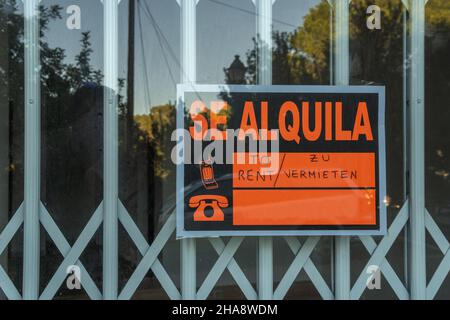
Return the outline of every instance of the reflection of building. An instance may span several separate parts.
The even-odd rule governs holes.
[[[224,69],[224,70],[226,77],[226,83],[231,84],[245,84],[246,82],[245,75],[246,77],[246,71],[247,69],[241,60],[239,55],[235,55],[235,59],[234,60],[229,67]]]

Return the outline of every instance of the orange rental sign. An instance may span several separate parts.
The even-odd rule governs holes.
[[[386,232],[385,182],[384,87],[366,86],[257,86],[179,85],[178,90],[178,136],[175,150],[177,169],[177,237],[197,237],[239,235],[251,236],[296,235],[378,235]]]

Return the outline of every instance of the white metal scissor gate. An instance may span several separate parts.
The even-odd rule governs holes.
[[[403,206],[388,227],[388,234],[379,240],[369,236],[358,237],[370,257],[355,282],[351,280],[350,237],[336,237],[334,243],[334,259],[331,269],[333,282],[330,286],[310,257],[321,237],[284,237],[293,257],[292,261],[278,283],[274,284],[273,238],[261,237],[258,242],[256,287],[251,283],[234,256],[245,238],[234,237],[227,241],[218,237],[207,240],[217,254],[217,260],[202,282],[197,281],[197,265],[196,240],[188,239],[180,240],[181,261],[180,272],[181,284],[177,286],[158,258],[175,229],[175,216],[173,212],[152,243],[148,242],[119,199],[118,133],[117,96],[118,62],[119,0],[103,0],[104,40],[104,148],[103,199],[74,244],[70,245],[40,199],[40,179],[41,175],[40,152],[41,148],[40,97],[39,0],[23,0],[24,7],[25,75],[25,143],[24,201],[0,234],[0,253],[4,252],[20,227],[24,226],[23,277],[23,290],[16,287],[0,265],[0,287],[8,299],[52,299],[65,280],[67,268],[72,265],[79,266],[83,275],[83,288],[91,299],[131,299],[150,269],[171,299],[207,299],[223,273],[228,271],[247,299],[283,299],[301,271],[304,271],[323,299],[359,299],[366,288],[366,267],[372,265],[380,266],[381,272],[399,299],[433,299],[450,271],[450,243],[425,208],[425,179],[424,66],[425,12],[426,0],[402,0],[408,14],[407,25],[409,44],[407,76],[410,80],[406,98],[411,102],[406,117],[409,125],[403,141],[408,145],[409,195]],[[349,0],[328,0],[334,15],[333,32],[335,49],[334,63],[335,85],[349,85]],[[181,21],[181,51],[182,83],[196,83],[196,7],[199,0],[177,0],[180,7]],[[272,84],[272,8],[275,0],[253,0],[257,19],[257,31],[260,41],[258,64],[258,80],[260,84]],[[118,289],[118,225],[123,226],[142,257],[123,289]],[[41,293],[39,281],[40,252],[39,243],[41,225],[64,258]],[[99,288],[84,267],[79,258],[99,228],[103,228],[103,288]],[[408,283],[402,281],[386,257],[395,240],[404,230],[408,230]],[[431,235],[444,257],[428,282],[426,275],[426,230]]]

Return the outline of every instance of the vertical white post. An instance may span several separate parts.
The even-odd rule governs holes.
[[[180,6],[181,14],[181,73],[182,71],[181,79],[183,83],[196,83],[196,5],[199,0],[177,0]],[[197,295],[196,274],[196,239],[183,239],[181,242],[181,289],[182,299],[187,300],[195,300]]]
[[[104,29],[104,167],[103,174],[104,192],[103,209],[104,211],[103,220],[103,293],[104,299],[111,300],[117,299],[118,283],[118,213],[117,209],[118,199],[118,99],[117,95],[118,85],[118,4],[119,0],[103,0],[104,10],[103,9]]]
[[[334,21],[335,25],[335,78],[336,85],[349,85],[349,0],[334,0],[335,10],[335,17]],[[350,237],[345,236],[335,237],[335,273],[334,277],[335,281],[335,299],[342,300],[346,300],[350,299]]]
[[[272,82],[272,7],[274,0],[254,0],[257,16],[256,21],[257,25],[258,53],[257,59],[258,63],[257,66],[258,84],[263,85],[270,85]],[[273,298],[273,241],[272,237],[259,237],[258,246],[258,262],[257,269],[258,297],[262,300],[269,300]]]
[[[425,134],[424,109],[424,69],[425,6],[426,0],[410,0],[411,32],[411,73],[410,92],[411,96],[410,123],[410,215],[410,246],[411,250],[410,255],[410,287],[412,299],[426,299],[426,278],[425,225],[425,142],[424,138]]]
[[[332,0],[328,0],[330,16],[330,35],[329,54],[330,54],[329,61],[329,68],[330,76],[329,81],[330,85],[334,85],[334,56],[333,52],[334,48],[334,38],[333,40],[334,27],[333,23],[334,19],[334,11],[333,4]]]
[[[263,85],[270,85],[272,82],[272,8],[273,0],[256,0],[255,4],[257,16],[256,21],[257,25],[258,45],[258,66],[257,70],[258,78],[258,84]]]
[[[336,85],[349,85],[349,4],[349,0],[334,0],[335,10],[334,20],[335,26],[335,69]]]
[[[39,211],[40,197],[40,105],[40,66],[39,43],[39,13],[38,8],[39,0],[24,0],[25,70],[25,149],[24,180],[24,253],[23,276],[23,298],[27,300],[36,300],[39,296],[39,279],[40,237]]]

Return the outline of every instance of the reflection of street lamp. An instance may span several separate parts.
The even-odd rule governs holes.
[[[235,55],[235,59],[234,60],[231,64],[229,68],[224,70],[226,74],[227,78],[226,81],[230,84],[244,84],[246,83],[245,78],[245,74],[247,69],[240,59],[240,55]]]

